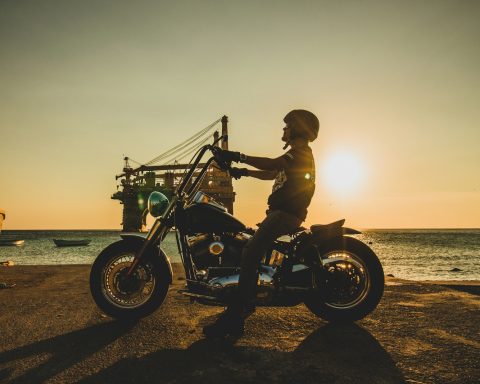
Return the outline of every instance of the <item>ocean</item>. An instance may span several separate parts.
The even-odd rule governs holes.
[[[398,278],[414,280],[480,280],[480,229],[447,229],[443,230],[419,229],[410,230],[365,230],[358,238],[368,244],[378,255],[384,268],[385,274],[391,274]],[[0,236],[16,237],[26,240],[23,246],[0,246],[0,261],[11,260],[17,265],[26,265],[91,264],[100,251],[111,243],[120,239],[120,231],[89,230],[75,231],[47,231],[43,230],[13,231],[4,230]],[[176,245],[174,233],[169,233],[166,238],[162,247],[173,262],[180,262],[180,257]],[[62,239],[87,238],[92,240],[88,246],[59,248],[52,242],[53,238]]]

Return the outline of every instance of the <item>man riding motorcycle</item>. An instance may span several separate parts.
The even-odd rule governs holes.
[[[239,336],[243,334],[245,320],[254,310],[254,303],[258,278],[258,268],[261,258],[272,243],[279,237],[289,233],[299,227],[306,217],[308,208],[315,189],[315,169],[314,158],[308,143],[316,140],[319,129],[319,122],[317,117],[309,111],[299,109],[290,111],[283,119],[285,123],[282,139],[285,143],[284,149],[290,146],[290,150],[278,158],[272,158],[248,156],[242,153],[223,150],[220,155],[224,160],[238,162],[253,166],[256,170],[244,168],[233,168],[230,172],[231,176],[237,179],[247,176],[263,180],[275,180],[271,194],[268,199],[268,206],[267,215],[243,250],[240,277],[237,295],[231,300],[227,308],[214,323],[203,328],[204,334],[208,337]]]

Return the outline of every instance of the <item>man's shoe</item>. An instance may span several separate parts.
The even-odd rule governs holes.
[[[227,308],[217,319],[213,324],[205,326],[203,329],[203,332],[206,337],[224,337],[228,336],[239,337],[243,335],[244,331],[244,320],[240,313],[235,313]]]

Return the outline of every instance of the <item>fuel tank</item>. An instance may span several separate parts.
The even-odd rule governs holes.
[[[208,203],[194,203],[184,209],[184,217],[186,230],[188,234],[199,233],[209,233],[213,232],[217,233],[226,232],[231,232],[233,233],[245,230],[246,226],[226,211],[226,209],[216,204]]]

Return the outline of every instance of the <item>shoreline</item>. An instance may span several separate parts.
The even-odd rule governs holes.
[[[393,276],[394,277],[385,275],[385,281],[387,286],[389,281],[393,281],[397,283],[411,284],[414,283],[428,284],[448,286],[469,286],[471,287],[480,286],[480,280],[460,280],[462,279],[448,280],[443,279],[441,280],[413,280],[400,278]],[[0,265],[0,277],[2,271],[6,269],[22,267],[26,267],[31,268],[31,267],[40,268],[52,268],[71,267],[91,267],[92,264],[15,264],[12,266],[4,266]],[[172,268],[174,268],[174,276],[176,271],[182,273],[182,264],[178,262],[172,262]]]

